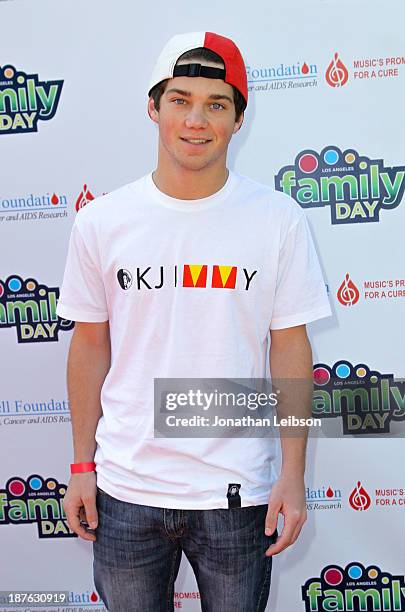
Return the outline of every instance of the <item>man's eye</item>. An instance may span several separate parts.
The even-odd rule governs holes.
[[[218,103],[213,103],[212,106],[215,110],[223,109],[225,108],[222,104]]]
[[[181,99],[177,98],[179,99],[175,99],[172,101],[176,104],[182,104],[186,101],[183,99]]]

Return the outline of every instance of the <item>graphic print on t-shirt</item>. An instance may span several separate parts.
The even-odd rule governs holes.
[[[206,287],[207,279],[207,265],[184,265],[183,280],[183,287]]]
[[[257,274],[257,270],[248,271],[246,268],[241,268],[231,265],[217,265],[209,266],[205,264],[185,264],[182,266],[159,266],[159,268],[149,266],[141,268],[137,267],[134,275],[136,279],[136,286],[138,290],[145,289],[159,289],[166,285],[170,285],[174,287],[205,288],[238,289],[249,290],[252,279]],[[133,284],[131,272],[128,269],[120,268],[117,273],[117,279],[122,289],[126,290],[130,288]],[[180,271],[180,285],[178,282],[178,271]]]
[[[213,268],[212,283],[212,287],[225,288],[235,288],[237,271],[237,266],[224,266],[214,265]]]
[[[117,278],[120,285],[122,289],[126,290],[130,288],[132,284],[132,276],[130,272],[128,270],[124,269],[120,269],[117,273]]]

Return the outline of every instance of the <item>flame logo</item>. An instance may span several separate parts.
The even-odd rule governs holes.
[[[349,502],[351,506],[354,510],[361,511],[366,510],[370,507],[371,503],[371,499],[367,492],[361,484],[361,482],[358,482],[356,487],[352,492],[349,498]]]
[[[345,306],[352,306],[358,302],[360,295],[358,289],[351,279],[349,275],[350,274],[346,274],[345,279],[339,288],[337,293],[337,297],[340,303]]]
[[[327,69],[326,74],[326,79],[329,85],[333,87],[341,87],[347,83],[349,75],[348,71],[346,67],[340,59],[337,52],[336,52],[332,60]]]
[[[75,207],[77,212],[78,211],[83,207],[89,203],[90,201],[94,200],[94,196],[93,195],[89,190],[86,184],[84,184],[83,189],[77,199]]]

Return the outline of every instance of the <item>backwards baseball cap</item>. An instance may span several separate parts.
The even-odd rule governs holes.
[[[194,32],[174,36],[165,45],[158,58],[151,77],[148,95],[154,86],[164,80],[178,76],[217,78],[221,79],[238,89],[247,104],[248,98],[247,78],[245,65],[241,54],[234,42],[230,39],[211,32]],[[175,66],[181,55],[196,48],[205,48],[211,50],[221,57],[225,68],[219,68],[201,65],[200,63],[191,63]]]

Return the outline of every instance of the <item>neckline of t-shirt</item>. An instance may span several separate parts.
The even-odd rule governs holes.
[[[166,194],[158,189],[153,180],[151,171],[145,178],[147,191],[153,196],[154,200],[166,207],[176,210],[190,213],[208,209],[217,205],[227,197],[235,187],[237,182],[237,175],[230,170],[226,181],[222,188],[213,194],[203,198],[186,200],[175,198]]]

